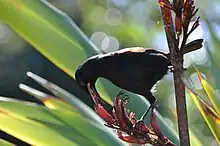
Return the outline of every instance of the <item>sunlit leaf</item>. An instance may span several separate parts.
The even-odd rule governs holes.
[[[189,133],[190,139],[190,143],[192,146],[196,145],[194,146],[203,146],[202,142],[201,141],[200,139],[199,141],[199,137],[195,135],[195,134],[191,129],[189,126]],[[172,109],[170,108],[169,110],[172,115],[176,121],[177,119],[178,121],[176,111],[173,107]]]
[[[70,112],[77,111],[77,108],[75,108],[66,102],[63,101],[51,95],[49,95],[47,94],[32,88],[26,85],[22,84],[19,85],[20,89],[39,99],[43,104],[44,102],[44,105],[51,109],[54,109],[59,110],[63,112]]]
[[[52,62],[60,67],[60,68],[71,76],[73,76],[74,71],[81,62],[91,54],[95,54],[96,52],[91,46],[80,30],[75,25],[65,14],[54,7],[46,1],[20,0],[0,0],[0,17],[12,27],[17,33],[23,37],[35,47],[42,51],[44,55],[52,60]],[[71,60],[77,55],[77,59]],[[62,61],[66,64],[62,64],[60,60],[64,60]],[[45,49],[40,49],[41,48],[47,48]],[[62,50],[65,48],[65,51]],[[83,48],[87,48],[86,50]]]
[[[53,83],[33,73],[29,72],[28,71],[27,75],[39,84],[51,92],[56,96],[64,101],[69,102],[67,103],[73,106],[71,107],[75,107],[75,109],[79,110],[82,115],[84,115],[90,119],[95,121],[97,122],[101,122],[101,120],[93,110],[81,101],[76,97],[70,93]],[[31,90],[26,91],[30,93]],[[33,95],[33,91],[31,94]],[[36,97],[36,93],[34,96]],[[45,95],[44,93],[43,95]],[[37,96],[39,96],[38,94]]]
[[[18,138],[32,145],[61,145],[66,145],[70,146],[75,145],[122,145],[122,143],[114,136],[108,130],[106,127],[99,125],[99,127],[84,118],[76,111],[71,113],[69,112],[62,112],[59,110],[54,110],[45,108],[45,107],[34,104],[27,102],[23,102],[15,100],[9,100],[6,98],[1,98],[0,105],[0,129],[5,132]],[[90,129],[90,131],[87,130]]]
[[[201,141],[200,139],[199,141],[199,137],[195,135],[195,134],[190,128],[189,130],[190,140],[190,144],[193,146],[203,146],[203,145]]]
[[[197,74],[202,85],[204,90],[205,90],[206,93],[209,99],[209,100],[214,108],[214,109],[220,116],[220,98],[216,96],[216,92],[215,91],[212,87],[203,77],[200,72],[197,68],[195,68],[197,72]]]
[[[0,139],[0,145],[3,146],[13,146],[15,145],[11,143],[2,139]]]
[[[202,115],[209,127],[216,139],[219,144],[220,144],[220,125],[219,118],[220,118],[218,114],[214,111],[212,107],[211,107],[201,99],[199,95],[191,90],[191,89],[186,87],[186,89],[188,92],[190,96],[193,100],[199,110],[200,111]]]
[[[78,145],[72,140],[68,140],[57,131],[56,132],[52,129],[44,125],[34,121],[30,119],[30,115],[29,117],[24,117],[21,109],[29,109],[25,111],[27,112],[28,111],[32,113],[33,114],[35,113],[36,107],[35,106],[33,111],[30,107],[30,105],[26,107],[23,103],[16,104],[16,102],[12,103],[1,101],[0,104],[0,119],[1,117],[0,124],[0,129],[15,137],[32,145],[42,145],[46,143],[49,145],[63,145],[61,144],[70,145]],[[39,111],[37,115],[39,116],[38,119],[43,119],[40,115],[40,111]],[[50,121],[50,120],[46,114],[42,115],[47,117],[46,121]],[[44,110],[39,107],[38,108],[37,106],[38,110]],[[52,121],[51,125],[53,125],[54,121]],[[66,131],[66,132],[70,134],[70,132]],[[52,140],[56,138],[56,141]],[[62,123],[63,127],[65,126]],[[17,110],[17,114],[16,112],[15,110]],[[31,117],[34,118],[34,116]]]

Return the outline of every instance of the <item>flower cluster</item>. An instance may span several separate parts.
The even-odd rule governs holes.
[[[181,34],[183,28],[184,29],[188,29],[189,24],[191,20],[196,14],[198,12],[198,8],[195,8],[194,1],[195,0],[176,0],[172,3],[169,2],[169,0],[159,0],[158,2],[160,5],[163,13],[164,13],[163,17],[165,17],[165,24],[169,24],[167,25],[168,27],[170,26],[172,22],[172,18],[171,15],[170,10],[173,10],[174,11],[176,15],[175,16],[175,29],[178,34]],[[199,26],[199,21],[200,17],[197,17],[196,21],[195,21],[193,26],[191,29],[189,34]]]
[[[151,144],[155,146],[174,146],[174,145],[169,139],[164,136],[157,125],[156,118],[155,113],[154,115],[153,109],[151,110],[150,121],[152,129],[148,128],[144,123],[143,121],[138,121],[138,120],[134,118],[134,114],[133,112],[129,112],[125,107],[128,102],[128,96],[121,92],[115,97],[114,104],[112,105],[112,109],[113,110],[109,111],[105,108],[105,104],[103,100],[98,95],[94,93],[89,84],[88,85],[88,89],[90,93],[95,104],[94,108],[96,112],[106,123],[105,125],[110,128],[115,129],[117,134],[120,139],[126,142],[130,143],[143,144],[147,144],[147,143]]]
[[[199,22],[200,16],[195,19],[193,17],[195,16],[199,9],[195,7],[195,0],[158,0],[161,10],[168,44],[170,53],[170,59],[173,66],[174,78],[175,89],[176,99],[177,114],[178,118],[178,124],[180,141],[180,145],[189,146],[190,142],[187,117],[186,104],[184,86],[181,80],[184,71],[183,62],[184,60],[183,55],[201,48],[203,45],[203,39],[197,39],[188,43],[188,38],[191,33],[199,26]],[[191,28],[189,26],[192,21],[193,24]]]
[[[174,41],[178,48],[179,44],[180,37],[182,34],[183,38],[182,43],[180,48],[181,52],[184,48],[185,47],[188,36],[199,26],[199,21],[200,17],[197,17],[194,22],[190,30],[188,30],[189,24],[193,21],[193,17],[195,16],[199,9],[195,7],[195,0],[173,0],[173,3],[172,3],[168,0],[158,0],[158,2],[160,5],[162,13],[165,26],[165,30],[166,32],[170,31],[174,32],[176,37]],[[199,47],[193,46],[195,48],[193,49],[197,49],[201,48],[201,44],[203,40],[200,39],[199,41],[197,40],[193,41],[193,45],[196,43],[198,44],[195,44]],[[173,11],[175,15],[174,17],[176,18],[172,18],[172,11]],[[193,50],[189,50],[191,51],[184,51],[186,52],[195,51]],[[174,21],[174,25],[173,23]]]

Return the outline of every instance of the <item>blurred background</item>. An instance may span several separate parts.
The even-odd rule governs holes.
[[[54,6],[68,14],[83,32],[87,35],[91,42],[95,44],[103,53],[106,53],[124,48],[137,46],[162,50],[168,53],[168,48],[161,18],[160,8],[155,0],[47,0]],[[0,22],[0,95],[3,96],[41,103],[38,100],[23,92],[17,86],[22,82],[40,90],[47,92],[42,88],[26,77],[26,72],[31,71],[57,84],[66,89],[75,95],[84,94],[72,78],[67,75],[51,63],[39,53],[29,44],[22,38],[17,35],[8,25],[1,21]],[[216,90],[219,95],[220,86],[219,69],[220,54],[219,50],[220,44],[220,1],[216,0],[196,0],[196,6],[200,9],[198,15],[201,16],[200,26],[192,34],[189,39],[190,40],[201,38],[205,38],[204,47],[199,50],[195,51],[184,56],[184,65],[188,70],[185,76],[191,79],[195,87],[202,96],[203,94],[202,87],[192,66],[193,63],[199,68],[203,75]],[[158,109],[169,125],[176,127],[175,104],[174,92],[172,74],[168,73],[164,78],[157,86],[155,92],[159,105]],[[188,116],[191,129],[205,145],[218,146],[213,136],[199,112],[191,99],[187,96]],[[90,106],[92,106],[92,100],[85,94],[83,101]]]

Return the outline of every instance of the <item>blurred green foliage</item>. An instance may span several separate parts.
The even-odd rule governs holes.
[[[150,47],[163,50],[168,51],[163,28],[161,21],[161,16],[159,8],[155,0],[140,0],[136,1],[126,0],[47,0],[52,4],[59,9],[67,13],[86,34],[97,47],[103,52],[108,52],[122,48],[135,46]],[[204,76],[215,89],[217,95],[219,95],[220,83],[219,71],[220,71],[219,65],[220,29],[220,18],[218,17],[220,14],[220,2],[216,0],[206,1],[208,0],[197,0],[196,3],[200,9],[199,14],[201,17],[201,27],[189,38],[194,39],[198,37],[205,37],[204,47],[200,50],[185,55],[185,65],[188,69],[185,75],[192,80],[199,93],[203,94],[203,90],[196,75],[191,66],[194,62]],[[18,73],[22,79],[22,74],[26,64],[20,67],[16,72],[9,66],[7,66],[8,60],[13,59],[27,51],[30,45],[16,34],[8,25],[1,21],[0,26],[0,63],[2,70],[5,70],[6,66],[9,73],[13,76],[19,76],[14,73]],[[175,113],[175,102],[173,85],[172,80],[172,75],[168,74],[157,86],[157,90],[155,93],[158,98],[159,110],[162,115],[166,118],[168,124],[177,129]],[[190,98],[187,98],[188,116],[190,127],[195,136],[205,145],[218,146],[212,134],[195,105]],[[10,88],[10,86],[13,82],[13,80],[2,80],[1,86],[6,85]],[[1,78],[4,79],[4,72],[2,71]],[[19,83],[20,79],[17,79],[15,84]],[[16,1],[11,0],[12,3]],[[19,61],[15,59],[14,62]]]

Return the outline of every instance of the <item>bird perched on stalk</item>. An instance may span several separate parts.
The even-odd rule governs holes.
[[[88,92],[90,87],[96,95],[96,96],[100,96],[99,95],[95,87],[95,84],[98,78],[101,77],[106,79],[110,81],[117,86],[121,88],[137,94],[142,95],[150,102],[150,106],[143,115],[140,120],[141,122],[145,118],[150,108],[155,106],[156,99],[154,95],[152,94],[151,89],[158,81],[162,79],[164,75],[168,72],[170,66],[172,66],[170,58],[170,54],[159,51],[153,49],[137,47],[132,48],[128,48],[105,54],[101,54],[93,56],[89,58],[79,66],[75,74],[75,78],[79,86]],[[198,49],[202,47],[202,39],[198,40],[192,42],[185,46],[189,48],[183,50],[194,50]],[[100,97],[100,101],[106,104]],[[186,51],[182,53],[187,53],[190,51]],[[189,47],[194,47],[193,49]],[[90,84],[90,86],[87,85]]]

